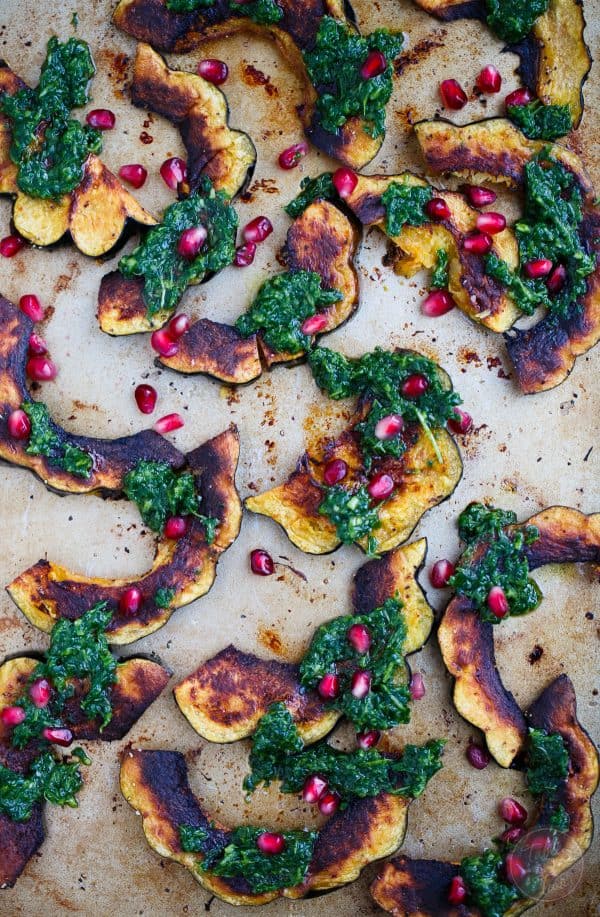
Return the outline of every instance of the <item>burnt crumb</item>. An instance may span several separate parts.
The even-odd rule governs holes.
[[[139,138],[142,143],[146,145],[153,143],[154,137],[144,130],[140,133]]]
[[[210,912],[212,904],[215,899],[215,898],[214,894],[206,903],[205,901],[204,909],[205,907],[205,912]]]
[[[588,462],[587,461],[593,449],[593,446],[590,446],[583,459],[584,462]]]
[[[594,620],[594,615],[592,612],[588,611],[587,613],[586,611],[585,618],[588,620]]]
[[[528,662],[532,665],[538,662],[542,656],[544,651],[540,645],[536,644],[531,652],[528,657]]]

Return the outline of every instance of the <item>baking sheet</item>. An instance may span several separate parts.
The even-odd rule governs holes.
[[[171,686],[232,640],[242,649],[297,660],[317,624],[347,610],[351,576],[364,559],[357,548],[345,548],[325,558],[302,555],[272,521],[246,514],[239,539],[220,561],[216,585],[206,597],[175,613],[165,628],[123,651],[156,653],[175,673],[170,685],[122,743],[88,745],[93,760],[77,811],[46,807],[47,840],[13,889],[0,892],[0,913],[10,915],[132,915],[228,914],[231,907],[210,897],[181,866],[163,861],[146,846],[140,821],[118,791],[118,753],[128,741],[145,748],[176,748],[187,753],[194,787],[209,810],[226,822],[292,826],[311,825],[312,813],[291,797],[260,789],[246,805],[240,787],[247,763],[248,743],[213,747],[196,736],[173,704]],[[528,398],[518,395],[510,378],[500,338],[473,325],[456,310],[439,320],[425,320],[418,308],[428,280],[422,274],[407,282],[381,266],[385,243],[376,231],[367,233],[360,253],[361,307],[355,318],[323,342],[352,356],[376,345],[415,347],[438,360],[450,373],[476,423],[462,450],[466,471],[453,497],[424,517],[414,536],[427,536],[430,560],[457,554],[455,517],[470,499],[489,499],[525,517],[554,502],[598,512],[598,349],[579,359],[570,378],[556,390]],[[178,409],[187,425],[171,437],[179,448],[190,449],[234,422],[240,427],[242,450],[237,480],[242,497],[284,479],[309,439],[343,425],[342,409],[319,394],[306,367],[279,368],[253,385],[235,390],[201,377],[184,377],[155,368],[147,336],[112,339],[98,331],[94,312],[101,275],[114,266],[87,259],[66,243],[50,252],[27,249],[11,261],[0,259],[0,291],[14,302],[25,292],[36,292],[54,311],[43,331],[61,373],[42,393],[57,421],[79,433],[113,437],[142,429],[145,420],[136,410],[132,389],[144,379],[159,389],[159,415]],[[231,124],[249,131],[260,153],[248,203],[238,204],[241,225],[259,213],[268,213],[276,230],[259,251],[252,269],[228,269],[205,286],[188,291],[182,306],[187,313],[230,322],[244,309],[264,277],[278,269],[276,256],[290,221],[281,213],[303,174],[315,174],[332,164],[315,151],[291,174],[276,168],[277,153],[302,137],[292,107],[300,101],[299,84],[269,43],[238,37],[169,62],[191,70],[201,56],[219,56],[230,65],[231,77],[224,87],[231,105]],[[43,556],[90,575],[120,576],[143,571],[151,564],[153,541],[128,503],[52,494],[24,469],[0,467],[0,579],[3,584]],[[412,856],[459,857],[481,849],[500,828],[494,806],[504,794],[522,796],[523,776],[492,766],[480,773],[467,766],[463,753],[472,730],[453,712],[450,687],[434,638],[410,662],[425,678],[427,697],[415,704],[412,724],[396,729],[398,744],[446,736],[445,767],[411,808],[404,851]],[[442,25],[403,0],[357,1],[355,7],[362,27],[398,26],[410,35],[406,63],[388,110],[388,136],[380,154],[367,171],[395,172],[422,167],[406,123],[438,111],[437,85],[443,77],[456,77],[470,89],[482,64],[497,64],[504,78],[501,96],[470,104],[455,116],[461,122],[500,112],[501,98],[518,84],[513,72],[517,62],[476,21]],[[543,606],[528,618],[507,620],[496,632],[498,663],[509,688],[524,707],[561,671],[574,679],[581,721],[598,741],[598,583],[590,569],[547,568],[535,574],[545,594]],[[90,107],[111,107],[117,114],[116,129],[104,135],[103,159],[115,172],[124,162],[144,162],[152,177],[136,196],[156,213],[173,199],[156,174],[165,156],[183,153],[176,131],[163,120],[132,108],[125,91],[129,60],[136,44],[110,26],[111,1],[95,0],[78,6],[78,34],[91,44],[98,69]],[[36,84],[48,36],[69,37],[75,5],[61,0],[1,0],[0,52],[20,76]],[[381,914],[367,892],[377,867],[371,866],[355,884],[318,899],[268,904],[265,914],[303,917]],[[599,841],[594,842],[581,869],[570,871],[555,900],[538,906],[534,914],[573,916],[600,914]],[[44,649],[48,639],[29,625],[4,593],[0,598],[0,655]],[[575,141],[600,189],[597,139],[598,71],[596,64],[586,88],[586,114]],[[253,547],[265,547],[280,563],[275,577],[259,579],[248,572],[248,554]],[[586,2],[588,44],[597,51],[598,3]],[[0,235],[8,231],[10,204],[0,203]],[[431,603],[440,608],[442,597],[420,576]],[[528,661],[535,645],[544,649],[538,662]]]

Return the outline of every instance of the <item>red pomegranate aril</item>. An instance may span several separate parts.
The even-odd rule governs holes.
[[[394,480],[390,475],[384,472],[380,472],[373,477],[367,486],[368,493],[373,500],[378,501],[382,501],[391,495],[394,489]]]
[[[488,211],[477,216],[476,221],[477,229],[484,233],[492,235],[502,232],[506,227],[506,219],[503,214],[495,212]]]
[[[424,375],[416,373],[409,376],[402,385],[401,390],[403,395],[408,398],[417,398],[424,394],[429,387],[429,381]]]
[[[177,250],[180,256],[187,260],[191,260],[195,258],[205,243],[207,238],[207,230],[203,225],[188,228],[181,233],[177,245]]]
[[[290,170],[296,167],[304,156],[308,153],[308,144],[305,142],[301,142],[287,148],[280,153],[278,159],[279,166],[283,169]]]
[[[475,743],[471,742],[467,745],[466,757],[473,768],[480,770],[486,769],[491,760],[491,756],[485,748]]]
[[[126,164],[119,168],[119,177],[136,189],[142,188],[147,178],[148,173],[146,168],[140,164]]]
[[[197,68],[197,72],[202,78],[215,85],[220,85],[226,81],[228,77],[229,71],[227,64],[219,59],[209,59],[202,59],[198,64]]]
[[[402,416],[397,414],[391,414],[383,417],[376,423],[374,433],[376,438],[383,441],[391,439],[399,434],[402,430],[404,426],[404,422]]]
[[[121,614],[128,616],[135,615],[139,610],[142,604],[143,597],[140,589],[136,587],[130,587],[119,597],[119,610]]]
[[[21,441],[29,437],[31,430],[31,422],[26,412],[21,409],[16,409],[9,414],[7,425],[9,434],[13,439]]]
[[[368,54],[360,69],[361,77],[366,80],[371,79],[381,74],[387,69],[387,61],[384,54],[378,50],[371,50]]]
[[[552,851],[555,843],[552,835],[546,832],[540,832],[529,835],[526,842],[527,849],[537,854],[550,854]],[[524,828],[514,828],[510,831],[520,831],[522,837],[525,833]]]
[[[493,241],[490,235],[485,232],[474,232],[464,237],[463,242],[463,247],[467,252],[478,255],[483,255],[488,253],[491,249],[493,245]]]
[[[258,216],[249,222],[242,231],[242,236],[246,242],[261,243],[273,232],[273,227],[271,221],[265,216]]]
[[[179,347],[176,341],[174,341],[167,330],[163,328],[152,333],[151,338],[151,346],[160,356],[167,357],[172,357],[178,353]]]
[[[185,161],[179,157],[172,157],[163,162],[160,168],[160,175],[167,186],[172,190],[177,190],[178,185],[187,179],[187,167]]]
[[[468,100],[466,94],[456,79],[448,79],[441,82],[439,88],[440,94],[444,107],[454,110],[460,110],[465,106]]]
[[[326,816],[331,816],[338,810],[341,802],[340,796],[334,792],[327,792],[319,799],[318,804],[319,811]]]
[[[563,287],[566,281],[567,275],[565,265],[559,264],[551,272],[546,282],[548,290],[551,294],[557,294]]]
[[[498,811],[502,819],[509,824],[520,826],[526,822],[528,815],[527,811],[523,805],[513,798],[506,797],[499,803]]]
[[[412,700],[420,700],[426,695],[426,689],[423,677],[421,673],[414,673],[411,678],[410,685],[410,692]]]
[[[327,790],[328,786],[326,781],[318,775],[312,775],[307,778],[304,784],[302,792],[302,797],[304,801],[310,804],[314,804],[318,802],[320,798],[324,795]]]
[[[34,681],[29,688],[29,695],[34,705],[38,708],[45,708],[48,704],[50,700],[52,692],[51,686],[47,679],[41,678]]]
[[[455,307],[455,303],[450,293],[446,290],[433,290],[423,301],[421,305],[421,310],[427,317],[438,317],[446,313]]]
[[[189,525],[188,519],[180,516],[174,516],[167,519],[164,530],[164,534],[167,538],[175,540],[182,538],[187,532]]]
[[[455,573],[455,565],[446,559],[441,559],[432,566],[429,573],[429,578],[433,587],[439,589],[447,587],[450,577]]]
[[[498,70],[493,65],[486,65],[480,72],[476,78],[476,85],[483,93],[496,93],[500,91],[502,83],[502,77]]]
[[[464,185],[461,189],[471,204],[476,207],[480,207],[487,206],[495,202],[497,198],[497,194],[492,190],[480,186]]]
[[[110,109],[95,109],[86,114],[86,120],[87,124],[102,131],[106,130],[110,130],[114,128],[116,120],[115,114]]]
[[[525,829],[521,827],[515,826],[506,830],[501,834],[499,839],[503,844],[510,845],[517,844],[525,834]]]
[[[252,572],[258,575],[265,576],[273,575],[275,568],[274,561],[269,553],[261,549],[254,549],[250,555],[250,564]]]
[[[26,713],[23,707],[19,706],[6,706],[0,713],[0,720],[4,726],[11,728],[17,726],[24,721],[26,717]]]
[[[322,698],[327,700],[334,699],[338,696],[340,687],[339,682],[339,677],[333,673],[328,673],[322,677],[317,686],[317,691]]]
[[[343,459],[335,459],[326,464],[323,475],[324,481],[328,486],[332,486],[341,481],[345,478],[348,472],[348,465]]]
[[[302,334],[311,336],[324,330],[328,321],[327,316],[323,313],[316,313],[316,314],[307,318],[303,323],[301,327]]]
[[[427,215],[432,219],[441,221],[450,219],[451,214],[450,209],[446,201],[441,198],[434,197],[427,202],[424,209]]]
[[[509,611],[509,604],[503,589],[501,586],[493,586],[490,590],[487,597],[487,604],[489,609],[493,615],[499,618],[505,617]]]
[[[359,748],[365,750],[376,746],[381,736],[380,730],[370,730],[362,733],[357,733],[356,737]]]
[[[180,314],[173,317],[168,324],[167,328],[170,337],[175,340],[180,338],[190,329],[190,321],[187,315],[183,314]]]
[[[25,240],[21,237],[15,234],[2,238],[0,241],[0,255],[7,258],[13,257],[25,246]]]
[[[41,355],[33,355],[28,360],[26,366],[26,374],[31,380],[43,382],[50,381],[56,378],[57,373],[57,369],[54,363],[46,357]]]
[[[512,852],[511,852],[506,855],[504,863],[504,870],[506,877],[511,884],[518,886],[527,876],[527,869],[518,855]]]
[[[155,422],[154,427],[156,432],[163,434],[171,432],[181,428],[184,426],[184,421],[180,414],[174,412],[164,416]]]
[[[539,259],[529,262],[524,265],[524,271],[527,276],[532,279],[538,279],[546,276],[551,272],[553,265],[552,261],[548,259]]]
[[[25,294],[19,298],[19,309],[25,314],[34,322],[38,322],[43,320],[45,316],[45,312],[37,296],[33,294]]]
[[[370,691],[372,678],[371,673],[365,670],[358,670],[354,672],[351,681],[351,694],[357,699],[364,699]]]
[[[533,96],[527,88],[523,87],[508,94],[505,99],[505,107],[522,106],[529,104],[533,100]]]
[[[256,252],[256,244],[252,242],[248,242],[243,245],[238,247],[236,250],[234,258],[234,265],[240,267],[246,267],[253,263]]]
[[[34,333],[32,333],[29,338],[28,343],[28,349],[30,354],[43,355],[48,353],[48,347],[44,339],[40,336]]]
[[[45,727],[42,731],[43,738],[52,743],[64,747],[69,746],[73,740],[73,734],[68,728],[49,727]]]
[[[134,395],[138,408],[140,412],[147,415],[152,413],[154,411],[157,401],[157,392],[152,386],[145,384],[141,384],[136,387]]]
[[[262,853],[270,856],[279,854],[284,850],[286,845],[284,836],[280,833],[264,832],[258,836],[256,841],[257,847]]]
[[[368,627],[361,623],[357,623],[350,626],[347,632],[347,639],[356,652],[362,655],[366,654],[369,650],[372,643],[372,639],[370,631]]]
[[[447,426],[454,434],[465,434],[473,427],[473,419],[469,413],[459,408],[454,408],[454,416],[448,420]]]
[[[346,167],[341,167],[333,173],[332,180],[334,186],[339,196],[344,199],[350,196],[356,187],[358,182],[358,176],[350,169]]]
[[[467,887],[462,877],[458,875],[452,878],[449,888],[447,897],[449,902],[452,904],[460,904],[464,902],[468,893]]]

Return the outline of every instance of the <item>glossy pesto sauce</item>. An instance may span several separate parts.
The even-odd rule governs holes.
[[[97,153],[102,149],[101,132],[70,118],[71,109],[87,104],[88,98],[88,85],[96,70],[87,43],[73,37],[62,45],[55,36],[48,42],[46,58],[41,71],[39,84],[36,89],[23,88],[10,97],[7,93],[0,98],[0,110],[10,119],[12,134],[10,152],[11,160],[18,166],[17,183],[22,192],[34,197],[56,199],[73,190],[82,181],[84,161],[91,152]]]
[[[251,0],[245,3],[236,3],[232,0],[229,4],[231,11],[238,15],[245,16],[260,24],[272,24],[280,21],[283,17],[283,9],[273,0]],[[179,13],[187,13],[199,11],[214,6],[216,0],[166,0],[167,9]]]
[[[47,406],[41,402],[28,401],[23,403],[21,407],[30,419],[31,429],[25,450],[29,455],[41,455],[46,457],[50,466],[61,469],[77,477],[86,478],[90,476],[93,466],[93,459],[91,455],[83,450],[62,439],[56,430],[49,414]]]
[[[507,106],[507,115],[519,128],[528,139],[535,139],[553,141],[565,135],[572,129],[572,119],[569,105],[546,105],[537,99],[525,105]]]
[[[549,5],[549,0],[484,0],[487,11],[487,23],[499,38],[510,43],[515,43],[523,40],[530,32],[535,22],[547,9]]]
[[[392,181],[381,196],[381,201],[385,209],[385,223],[386,233],[393,237],[398,236],[405,224],[419,226],[430,221],[430,217],[425,213],[424,207],[433,196],[432,188],[428,185],[418,185],[407,182],[398,182]]]

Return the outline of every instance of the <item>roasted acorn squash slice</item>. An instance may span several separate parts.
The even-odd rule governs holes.
[[[126,644],[152,633],[167,622],[175,609],[186,605],[207,593],[214,582],[218,558],[233,542],[238,535],[241,522],[241,507],[234,480],[239,454],[239,439],[236,428],[232,427],[186,455],[187,467],[197,479],[204,512],[219,521],[214,541],[209,545],[203,523],[193,517],[185,535],[176,541],[162,537],[158,542],[153,567],[145,575],[131,579],[117,579],[93,578],[71,572],[46,560],[41,560],[17,577],[7,588],[11,598],[34,626],[49,632],[57,618],[77,618],[98,602],[105,601],[115,610],[107,635],[112,644]],[[143,596],[143,602],[136,615],[122,615],[118,609],[119,595],[132,586],[139,588]],[[157,590],[167,591],[171,597],[167,608],[157,605]]]
[[[526,721],[512,694],[505,688],[495,663],[493,625],[483,621],[468,598],[458,595],[452,599],[442,617],[438,630],[438,640],[446,667],[455,680],[453,696],[456,709],[466,720],[484,732],[489,751],[501,767],[509,767],[521,750],[526,733]],[[524,547],[530,570],[552,563],[600,563],[600,514],[588,516],[574,509],[558,506],[549,508],[519,524],[518,529],[530,525],[537,527],[540,538]]]
[[[262,717],[273,703],[284,702],[292,715],[303,741],[307,744],[324,737],[334,726],[341,714],[327,709],[316,692],[307,691],[300,685],[298,664],[262,659],[252,654],[245,653],[231,645],[204,663],[174,688],[174,695],[179,708],[197,733],[212,742],[233,742],[251,735]],[[426,540],[420,540],[389,553],[383,558],[367,562],[355,574],[353,586],[353,613],[365,614],[382,605],[386,599],[397,595],[403,604],[402,610],[407,629],[403,652],[409,655],[421,648],[429,636],[433,622],[433,613],[415,577],[423,564],[426,552]]]

